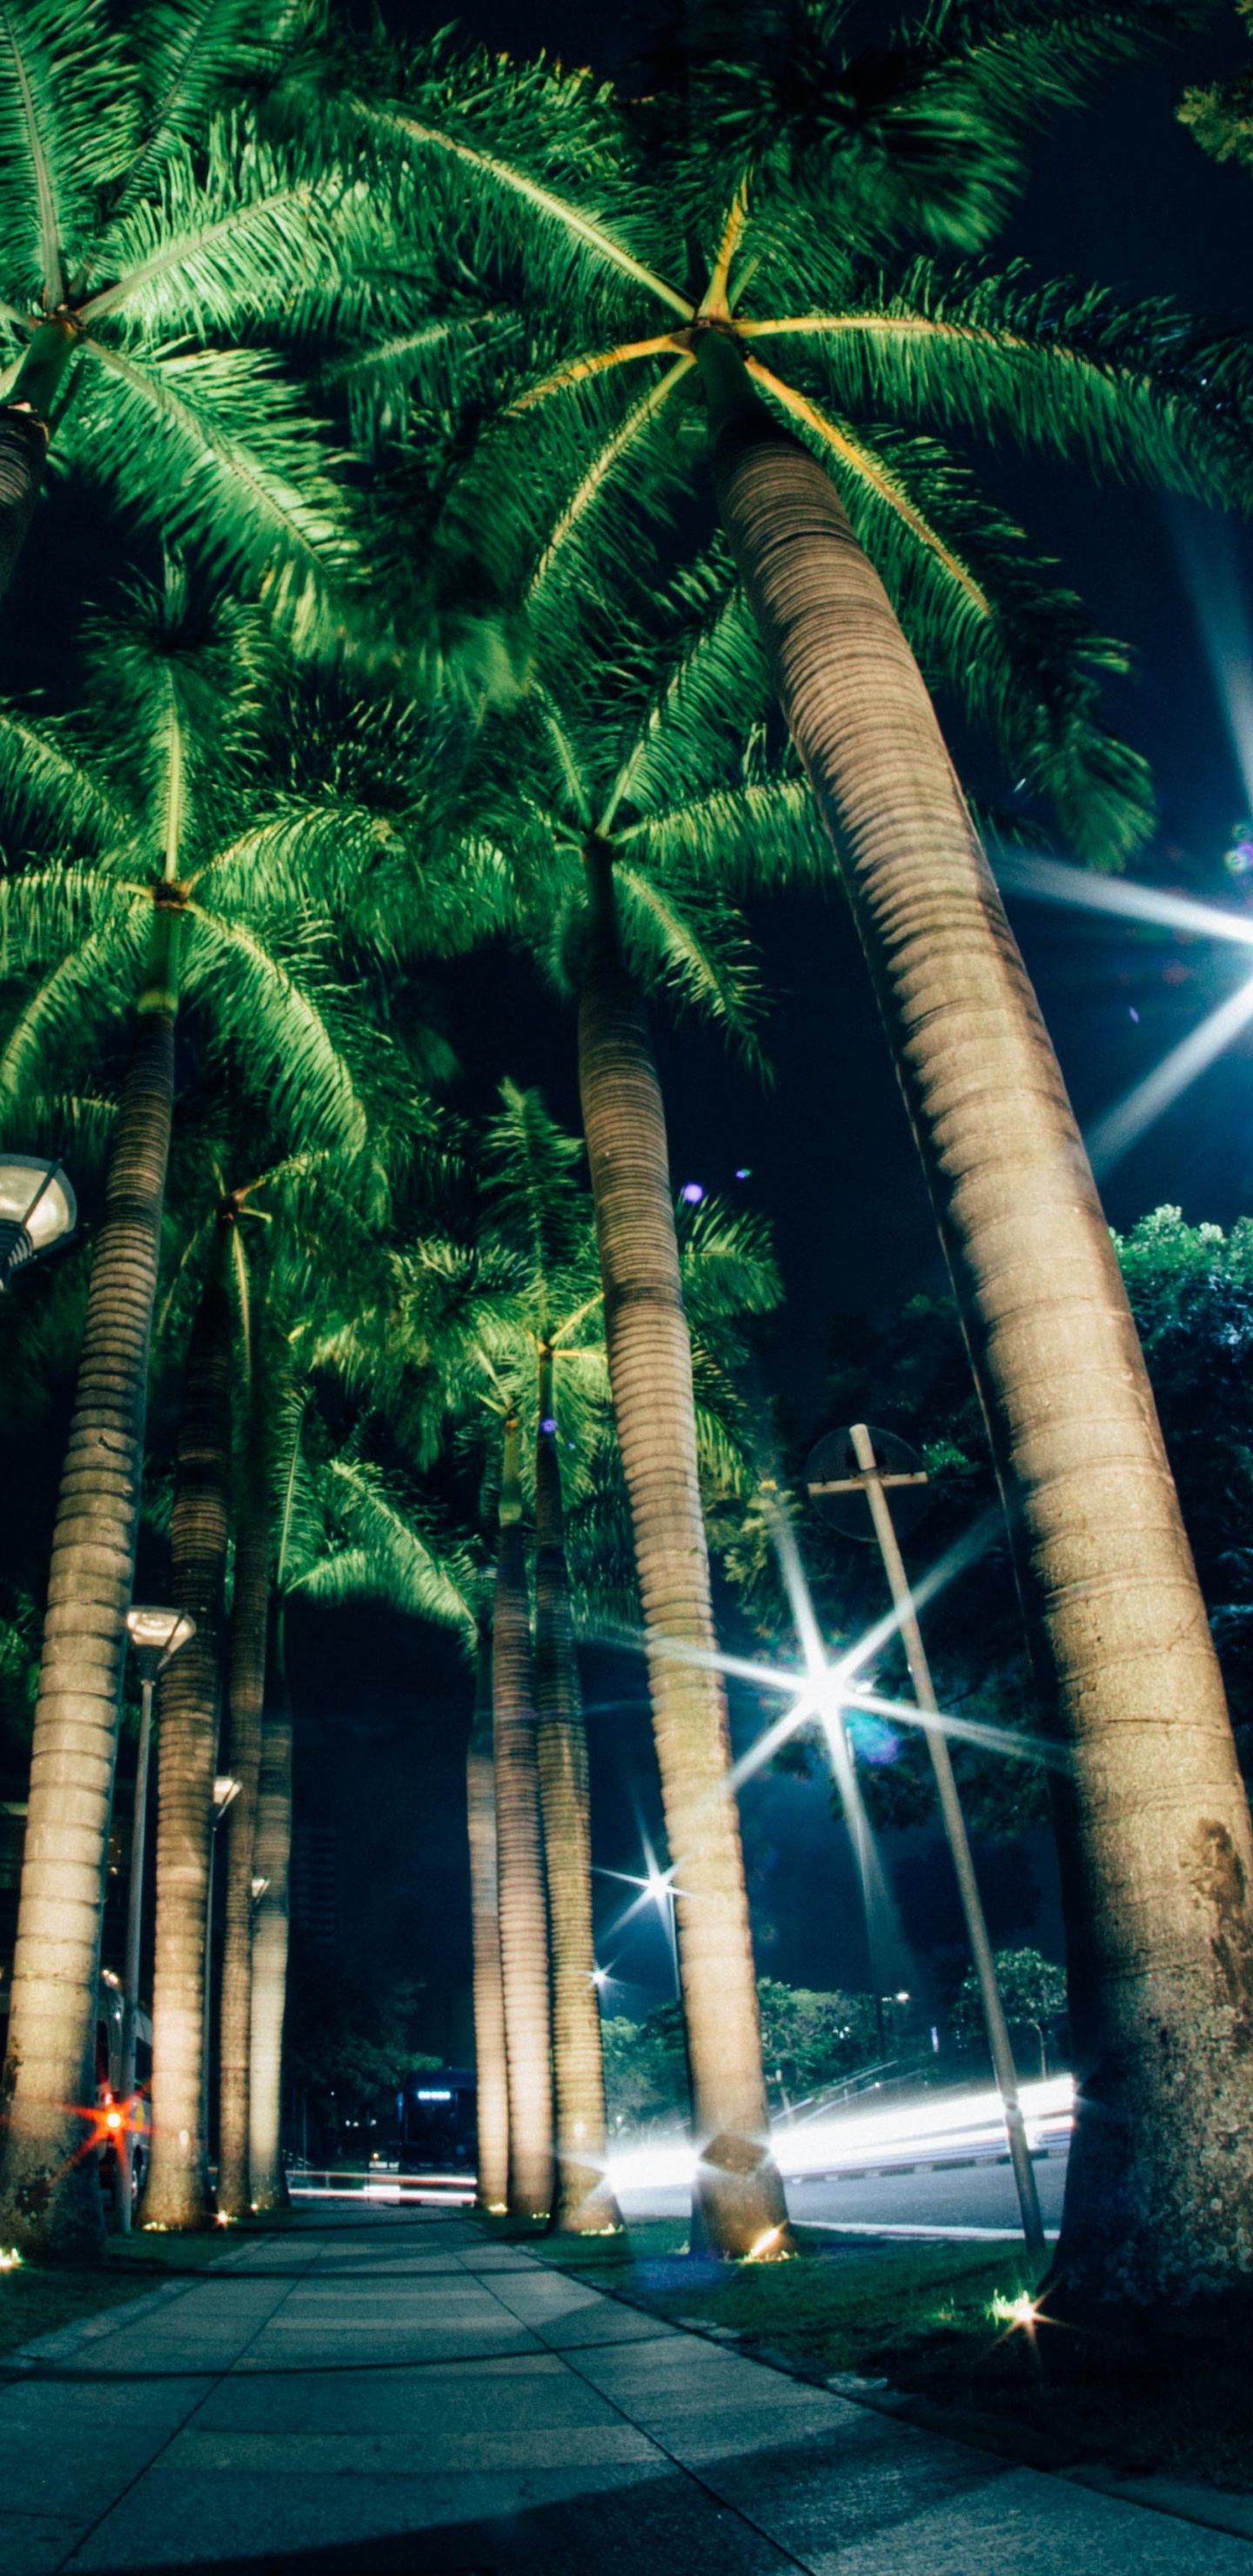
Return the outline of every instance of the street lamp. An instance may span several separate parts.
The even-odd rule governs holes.
[[[161,1607],[133,1605],[127,1613],[126,1626],[141,1685],[141,1722],[135,1788],[124,1981],[120,2092],[129,2120],[134,2095],[143,1890],[153,1694],[157,1676],[195,1632],[195,1622],[188,1613]],[[124,2152],[119,2151],[119,2224],[123,2233],[131,2230],[131,2169],[129,2142]]]
[[[48,1252],[74,1232],[78,1221],[76,1197],[59,1161],[20,1155],[0,1155],[0,1293],[6,1288],[13,1272]]]

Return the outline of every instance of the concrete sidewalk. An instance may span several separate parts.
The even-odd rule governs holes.
[[[44,2341],[24,2373],[0,2381],[0,2567],[10,2576],[66,2569],[143,2571],[179,2566],[336,2571],[455,2571],[460,2576],[759,2576],[788,2568],[839,2576],[1253,2576],[1253,2543],[1020,2467],[892,2420],[628,2308],[449,2213],[344,2209],[333,2219],[301,2215],[290,2233],[241,2245],[210,2272]]]

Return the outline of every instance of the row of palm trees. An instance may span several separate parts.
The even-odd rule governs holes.
[[[928,693],[938,683],[986,727],[1084,854],[1116,864],[1147,826],[1144,769],[1103,727],[1096,683],[1120,659],[942,441],[976,432],[1245,505],[1251,481],[1249,350],[1174,315],[981,264],[1022,180],[1030,118],[1075,103],[1094,67],[1134,55],[1161,13],[1023,0],[930,9],[869,66],[844,58],[816,5],[782,13],[737,62],[699,33],[642,99],[557,68],[432,49],[367,58],[332,26],[190,0],[112,31],[101,9],[17,5],[0,74],[8,375],[0,546],[37,543],[43,458],[90,476],[218,589],[211,632],[228,641],[228,787],[177,601],[136,657],[103,638],[101,736],[136,689],[142,803],[77,755],[72,730],[13,710],[4,728],[5,930],[24,991],[3,1063],[7,1113],[45,1096],[137,996],[53,1547],[11,2023],[3,2221],[33,2242],[92,2243],[98,2223],[62,2104],[83,2100],[179,1025],[193,1008],[221,1090],[266,1094],[280,1160],[318,1159],[360,1261],[349,1308],[286,1347],[391,1401],[418,1470],[448,1410],[421,1337],[430,1279],[472,1309],[483,1283],[401,1243],[436,1149],[414,963],[507,935],[578,1001],[578,1060],[612,1398],[644,1625],[688,1653],[649,1660],[667,1837],[682,1871],[679,1948],[707,2241],[739,2253],[784,2223],[768,2147],[748,1917],[713,1633],[692,1356],[644,984],[666,981],[754,1042],[737,895],[786,880],[841,887],[863,945],[929,1184],[997,1460],[1045,1723],[1070,1756],[1057,1804],[1081,2103],[1057,2274],[1073,2303],[1199,2296],[1247,2278],[1248,2184],[1213,2158],[1248,2122],[1248,2078],[1229,1963],[1249,1946],[1250,1823],[1215,1660],[1131,1318],[1066,1091]],[[493,1676],[504,2064],[514,2205],[544,2206],[545,2011],[555,2011],[561,2192],[595,2203],[595,2155],[575,2137],[594,2091],[578,1905],[548,1869],[554,1977],[540,1976],[542,1807],[552,1843],[582,1781],[553,1458],[538,1433],[535,1665],[521,1558],[522,1443],[510,1429],[501,1472]],[[175,1493],[207,1630],[193,1729],[161,1797],[165,1876],[196,1914],[210,1738],[209,1646],[224,1622],[221,1495],[213,1566],[189,1385],[186,1472]],[[171,2209],[201,2206],[203,2137],[187,2106],[153,2167]],[[171,1983],[165,2067],[191,2075],[194,1961]],[[536,1366],[561,1363],[541,1317]]]

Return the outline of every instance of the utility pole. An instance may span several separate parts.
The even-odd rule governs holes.
[[[939,1722],[925,1727],[943,1821],[956,1874],[1004,2119],[1027,2250],[1033,2258],[1043,2258],[1046,2248],[1035,2177],[1018,2091],[1016,2071],[987,1928],[946,1737]],[[923,1486],[928,1481],[924,1470],[893,1470],[877,1458],[872,1432],[859,1422],[846,1435],[856,1466],[855,1474],[809,1483],[808,1492],[815,1498],[864,1492],[897,1615],[916,1703],[925,1716],[938,1721],[938,1705],[888,1498],[889,1488]]]

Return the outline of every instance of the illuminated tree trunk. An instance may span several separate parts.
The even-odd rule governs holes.
[[[249,2143],[249,2084],[251,2049],[253,1879],[256,1874],[256,1839],[268,1628],[270,1519],[259,1389],[253,1387],[247,1486],[237,1528],[230,1640],[230,1765],[240,1787],[227,1816],[225,1931],[221,1986],[218,2211],[243,2216],[250,2206]]]
[[[217,1275],[203,1292],[190,1337],[183,1413],[177,1451],[171,1533],[170,1603],[195,1618],[195,1632],[167,1667],[160,1680],[155,1956],[153,2002],[152,2157],[140,2215],[143,2225],[192,2230],[210,2224],[214,2212],[207,2170],[207,2104],[204,2099],[206,1967],[214,1779],[217,1764],[222,1686],[225,1572],[230,1531],[232,1328],[227,1291]]]
[[[288,2199],[281,2154],[282,2061],[289,1941],[289,1887],[291,1843],[293,1730],[286,1672],[282,1607],[274,1621],[274,1654],[262,1729],[254,1873],[267,1882],[257,1901],[253,1921],[250,2053],[250,2193],[252,2206],[261,2211],[285,2205]]]
[[[591,946],[579,1017],[580,1087],[595,1209],[614,1413],[629,1495],[641,1602],[649,1632],[708,1652],[715,1649],[707,1548],[699,1490],[690,1345],[682,1301],[663,1105],[643,1007],[621,957],[615,921],[611,853],[595,842],[588,851],[592,906]],[[649,1659],[649,1679],[668,1844],[676,1875],[679,1960],[700,2155],[693,2222],[717,2252],[741,2256],[757,2246],[786,2251],[786,2214],[781,2182],[770,2151],[752,1944],[723,1685],[718,1672],[657,1653]]]
[[[477,2112],[477,2203],[482,2208],[498,2211],[507,2207],[509,2170],[508,2082],[501,1963],[492,1714],[492,1656],[490,1632],[485,1623],[480,1637],[478,1688],[467,1762],[467,1799],[473,1943],[473,1989]]]
[[[588,1757],[570,1599],[550,1352],[541,1354],[536,1470],[535,1688],[538,1719],[537,1748],[548,1894],[552,1975],[553,2058],[556,2113],[556,2191],[551,2220],[552,2232],[603,2232],[622,2223],[605,2175],[607,2144],[601,2028],[593,1931]]]
[[[536,1745],[536,1720],[528,1590],[518,1483],[518,1430],[514,1422],[506,1430],[493,1627],[493,1707],[500,1934],[509,2106],[509,2210],[516,2216],[548,2215],[553,2197],[553,2129],[548,1934]]]
[[[1200,2301],[1253,2287],[1253,1840],[1216,1658],[1119,1268],[1058,1065],[918,670],[884,591],[822,466],[758,404],[730,340],[703,333],[700,358],[719,431],[715,471],[721,512],[772,663],[780,700],[841,865],[930,1187],[996,1459],[1046,1722],[1070,1750],[1073,1768],[1056,1795],[1079,2106],[1052,2300],[1073,2312]]]
[[[85,2261],[104,2257],[104,2229],[95,2158],[82,2156],[95,2097],[94,2040],[104,1879],[141,1480],[148,1359],[173,1100],[178,912],[158,910],[132,1056],[121,1099],[92,1270],[76,1397],[53,1533],[3,2089],[7,2137],[0,2177],[0,2243]]]

